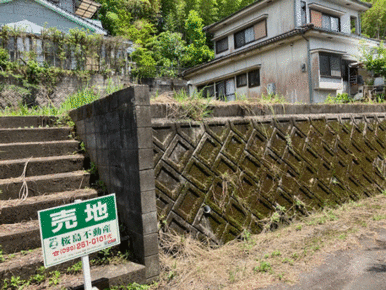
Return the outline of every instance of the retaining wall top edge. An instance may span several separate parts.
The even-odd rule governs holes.
[[[172,123],[187,124],[196,124],[216,122],[225,122],[229,121],[231,122],[235,122],[243,120],[255,120],[263,122],[266,121],[292,119],[300,120],[313,119],[336,119],[362,117],[374,117],[379,116],[386,117],[386,112],[367,112],[363,113],[352,113],[330,114],[294,114],[278,115],[256,116],[234,117],[222,117],[206,118],[202,121],[184,120],[165,118],[152,118],[152,126],[160,126],[167,125]]]
[[[114,111],[119,107],[127,103],[130,106],[138,106],[149,105],[149,95],[148,86],[135,84],[128,87],[126,87],[109,95],[100,98],[96,100],[91,103],[87,104],[75,109],[70,110],[68,113],[73,121],[78,121],[86,119],[91,116],[96,116],[96,109],[101,109],[104,113]]]
[[[251,104],[226,104],[222,105],[218,105],[207,107],[212,111],[211,118],[232,117],[263,116],[296,115],[336,114],[349,114],[372,113],[386,113],[386,105],[382,104],[304,104],[275,104],[271,105]],[[152,119],[161,119],[166,118],[176,110],[177,104],[173,104],[173,110],[170,109],[171,104],[155,104],[151,104],[152,110]]]

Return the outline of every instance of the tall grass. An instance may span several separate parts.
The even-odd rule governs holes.
[[[189,119],[199,121],[206,117],[207,117],[213,112],[210,108],[210,103],[213,99],[203,97],[203,93],[195,91],[194,93],[190,95],[184,90],[179,91],[174,93],[174,98],[181,107],[181,109],[176,109],[174,117],[178,119]]]
[[[74,94],[69,96],[58,108],[52,105],[42,106],[29,106],[20,102],[17,106],[7,107],[3,110],[0,111],[0,116],[59,116],[66,115],[70,110],[78,108],[82,106],[90,103],[100,98],[100,94],[95,92],[92,88],[87,87],[80,90]]]
[[[61,105],[59,109],[60,113],[64,113],[69,111],[91,103],[97,100],[101,97],[99,92],[95,92],[93,88],[92,88],[87,87],[80,90],[76,93],[72,95],[69,96]]]
[[[123,89],[125,85],[120,82],[117,83],[117,84],[113,82],[111,78],[109,78],[107,82],[107,85],[105,93],[107,95],[109,95],[113,93]]]
[[[270,93],[266,95],[264,94],[262,94],[260,100],[261,103],[276,104],[281,104],[286,103],[286,100],[284,96],[279,94],[276,94]]]
[[[17,107],[7,107],[4,109],[0,111],[0,116],[55,116],[59,115],[58,111],[60,111],[56,108],[51,106],[38,107],[38,106],[29,107],[26,105],[20,103]]]

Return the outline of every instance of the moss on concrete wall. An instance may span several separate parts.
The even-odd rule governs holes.
[[[320,208],[327,204],[339,204],[380,193],[385,189],[386,121],[384,113],[356,113],[352,114],[324,114],[265,116],[237,118],[231,117],[209,119],[202,122],[182,122],[164,119],[153,119],[153,134],[155,177],[158,212],[158,217],[162,225],[179,233],[190,232],[199,237],[207,236],[219,243],[228,241],[237,237],[245,229],[255,233],[261,232],[267,221],[279,220],[284,210],[290,215],[304,213],[313,208]],[[210,206],[211,213],[204,213],[204,205]]]

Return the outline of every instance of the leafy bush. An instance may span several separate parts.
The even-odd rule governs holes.
[[[362,55],[361,60],[364,64],[367,70],[371,71],[376,75],[386,77],[386,48],[383,42],[381,42],[380,46],[376,48],[372,48],[370,49],[365,46],[362,46],[361,51],[362,49]]]
[[[263,261],[261,261],[259,266],[256,266],[254,269],[255,272],[267,272],[271,270],[271,266],[269,262]]]
[[[0,67],[1,69],[5,69],[6,66],[9,60],[9,55],[7,51],[8,50],[6,50],[2,48],[0,48]]]
[[[344,94],[336,94],[338,95],[334,97],[329,94],[325,101],[325,103],[330,104],[350,103],[353,102],[353,99],[346,93],[342,93]]]

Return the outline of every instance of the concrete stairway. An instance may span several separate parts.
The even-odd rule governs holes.
[[[97,191],[90,188],[90,173],[84,170],[85,157],[79,153],[79,141],[73,140],[70,127],[53,127],[54,119],[39,117],[0,117],[0,242],[3,258],[0,251],[0,288],[2,287],[5,279],[11,279],[12,276],[27,279],[31,276],[36,274],[37,269],[43,265],[39,228],[37,218],[37,211],[48,208],[73,202],[76,199],[87,199],[97,197]],[[67,269],[74,261],[49,270]],[[28,191],[21,191],[22,186],[28,187]],[[143,268],[136,266],[138,270],[144,272]]]

